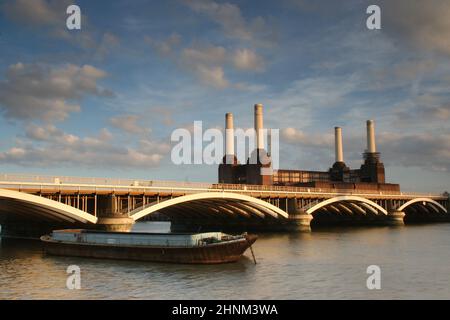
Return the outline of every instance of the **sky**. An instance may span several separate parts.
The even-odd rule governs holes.
[[[374,119],[376,124],[377,146],[386,167],[387,182],[400,183],[404,191],[440,192],[450,189],[450,2],[445,0],[335,1],[291,0],[267,1],[170,0],[166,1],[0,0],[0,173],[14,173],[217,182],[217,165],[175,165],[171,160],[171,133],[178,128],[192,128],[194,121],[203,121],[203,128],[224,128],[224,113],[233,112],[236,127],[249,128],[253,126],[253,104],[263,103],[265,127],[280,129],[280,167],[288,169],[327,170],[334,162],[334,126],[343,128],[345,161],[351,168],[359,168],[366,145],[365,120]],[[366,7],[376,3],[381,9],[381,30],[368,30]],[[81,30],[68,30],[66,8],[75,3],[81,8]]]

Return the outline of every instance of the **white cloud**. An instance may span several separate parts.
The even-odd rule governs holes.
[[[12,164],[24,166],[43,167],[48,167],[53,165],[64,166],[89,167],[127,167],[146,168],[158,166],[160,162],[170,150],[170,145],[161,141],[151,140],[147,138],[141,140],[134,146],[131,144],[120,144],[106,128],[102,129],[97,135],[82,137],[63,132],[63,131],[52,126],[39,127],[34,125],[27,128],[26,139],[19,139],[17,145],[5,151],[0,152],[0,163],[7,164]]]
[[[265,19],[261,17],[257,17],[252,19],[248,19],[244,18],[240,9],[237,5],[225,2],[226,3],[220,3],[209,0],[185,0],[184,3],[195,12],[204,15],[219,25],[228,37],[248,42],[256,45],[265,46],[272,46],[275,40],[274,27],[268,26]]]
[[[41,64],[24,64],[20,62],[9,67],[6,75],[6,79],[0,82],[0,109],[7,118],[26,120],[59,121],[66,119],[70,113],[80,111],[81,107],[78,103],[85,95],[109,96],[113,93],[98,86],[97,82],[106,76],[105,72],[90,65],[78,66],[70,64],[59,67],[52,67]]]
[[[91,32],[86,30],[75,34],[69,32],[65,24],[67,17],[66,10],[69,5],[73,4],[73,1],[67,0],[36,0],[32,1],[26,0],[6,0],[4,4],[0,8],[8,19],[21,26],[28,27],[34,31],[39,30],[40,34],[69,42],[80,46],[84,48],[91,48],[96,46],[96,42],[93,38]],[[82,12],[82,28],[86,29],[87,25],[87,16]]]
[[[386,163],[390,165],[396,165],[408,167],[420,167],[429,170],[436,170],[450,172],[450,134],[446,133],[433,132],[423,132],[408,134],[386,132],[379,135],[379,142],[381,151]]]
[[[226,58],[226,51],[224,47],[220,46],[213,46],[196,46],[188,48],[183,49],[181,56],[182,61],[186,64],[216,65],[223,64]]]
[[[181,51],[180,62],[184,68],[193,72],[198,79],[205,85],[214,87],[218,89],[223,89],[229,86],[229,82],[226,78],[223,66],[226,58],[226,49],[220,46],[193,46],[195,47],[186,48]]]
[[[445,0],[434,0],[430,1],[414,0],[405,0],[387,1],[385,0],[380,3],[384,18],[384,25],[383,30],[396,39],[396,41],[405,42],[425,51],[432,51],[450,55],[450,2]]]
[[[398,133],[390,131],[384,131],[378,130],[376,138],[377,140],[377,148],[381,153],[381,160],[388,166],[411,167],[421,168],[427,170],[445,172],[450,172],[450,135],[447,133],[436,133],[427,131],[412,133]],[[307,164],[311,157],[315,159],[314,166],[324,169],[332,165],[334,158],[334,136],[331,132],[318,134],[316,133],[308,133],[296,128],[288,128],[281,130],[281,141],[287,142],[291,147],[283,147],[292,151],[292,146],[294,146],[295,153]],[[358,168],[363,161],[361,155],[365,147],[365,131],[359,132],[344,130],[344,156],[345,162],[353,168]],[[289,150],[283,150],[284,153]]]
[[[424,111],[426,116],[428,115],[435,119],[444,120],[444,121],[449,120],[450,120],[450,104],[447,104],[443,105],[429,108],[429,109]]]
[[[110,123],[115,127],[116,127],[126,132],[133,134],[143,134],[145,135],[150,133],[151,129],[147,127],[141,126],[139,123],[140,117],[137,115],[119,115],[121,116],[117,116],[110,119]]]
[[[107,32],[103,34],[103,35],[98,46],[95,51],[94,58],[101,60],[103,59],[111,52],[120,45],[120,41],[119,37],[111,33]]]
[[[26,127],[25,132],[26,137],[32,140],[39,141],[47,141],[45,142],[53,141],[56,139],[60,140],[64,143],[68,144],[72,144],[78,141],[80,137],[70,134],[68,134],[57,128],[54,125],[38,126],[34,124],[31,124]]]
[[[101,33],[91,24],[86,13],[82,8],[82,14],[81,18],[82,26],[82,32],[72,32],[67,29],[66,24],[66,20],[68,16],[66,12],[67,7],[75,3],[71,0],[7,0],[0,7],[7,19],[13,21],[19,25],[32,28],[35,33],[39,30],[39,33],[59,40],[63,40],[67,42],[71,45],[75,45],[87,50],[92,50],[93,57],[97,59],[103,59],[113,48],[118,46],[120,42],[117,36],[109,32]]]
[[[332,148],[334,139],[332,134],[310,134],[303,131],[295,128],[290,127],[281,130],[281,138],[285,139],[288,142],[292,144],[304,146],[313,147]]]
[[[33,26],[49,26],[54,27],[63,22],[65,22],[66,16],[66,8],[73,2],[68,0],[52,0],[48,1],[44,0],[35,0],[31,1],[27,0],[9,0],[4,3],[3,8],[9,19]]]
[[[146,37],[145,41],[153,46],[162,57],[171,59],[183,69],[191,73],[204,85],[213,87],[217,89],[223,89],[231,86],[240,90],[255,89],[255,86],[251,86],[245,83],[232,83],[226,76],[226,67],[230,66],[239,71],[255,71],[259,72],[265,70],[265,64],[264,59],[253,50],[249,49],[237,49],[231,52],[222,46],[209,45],[194,43],[192,46],[183,48],[177,53],[172,40],[173,36],[163,41],[156,41]],[[179,39],[177,35],[175,43],[179,45]]]
[[[150,112],[153,116],[153,118],[160,119],[159,121],[163,123],[164,125],[168,127],[173,125],[174,123],[173,115],[174,110],[170,108],[166,107],[151,107],[148,112]]]
[[[252,50],[248,49],[237,49],[234,53],[232,59],[233,64],[235,68],[240,70],[263,71],[265,67],[264,60],[259,56]]]
[[[229,86],[229,81],[225,78],[224,71],[222,67],[211,67],[199,64],[194,68],[195,72],[203,84],[209,85],[219,89],[223,89]]]
[[[179,62],[183,68],[193,73],[200,81],[202,83],[207,86],[211,86],[218,89],[223,89],[229,86],[229,81],[226,79],[224,70],[222,66],[226,58],[226,51],[224,47],[211,45],[205,46],[196,45],[191,47],[183,49],[180,55]]]
[[[176,47],[180,44],[181,40],[181,36],[180,35],[176,33],[172,33],[170,36],[163,40],[155,40],[148,36],[145,36],[144,39],[145,42],[153,47],[160,55],[165,56],[171,55]]]
[[[162,57],[171,59],[181,68],[192,74],[204,85],[213,87],[217,89],[223,89],[228,87],[230,83],[226,78],[224,69],[224,65],[227,60],[227,52],[225,48],[221,46],[205,45],[194,44],[193,46],[184,48],[178,52],[174,51],[174,46],[180,42],[178,36],[173,37],[173,35],[164,41],[156,41],[146,37],[145,41],[153,46],[155,49]]]

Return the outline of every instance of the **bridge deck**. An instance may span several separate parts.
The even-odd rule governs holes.
[[[0,222],[8,234],[35,235],[52,228],[63,228],[72,227],[76,224],[89,222],[107,230],[130,230],[134,221],[146,217],[153,219],[160,217],[169,218],[173,230],[186,228],[194,230],[200,228],[221,230],[226,227],[262,230],[310,230],[310,222],[317,225],[329,223],[362,224],[403,224],[404,220],[415,221],[450,221],[448,194],[439,194],[353,189],[334,189],[275,186],[144,180],[65,177],[57,176],[41,176],[0,174]],[[69,221],[72,225],[62,224]]]
[[[204,192],[215,192],[219,191],[245,194],[262,198],[294,198],[298,197],[311,198],[322,197],[326,198],[344,195],[355,195],[377,199],[410,199],[420,197],[425,197],[437,200],[449,199],[447,195],[434,193],[422,193],[368,190],[338,189],[311,188],[279,186],[269,186],[234,184],[222,184],[191,182],[122,179],[96,178],[89,178],[54,176],[23,175],[15,174],[0,174],[0,188],[14,190],[29,193],[52,194],[97,194],[138,195],[173,195],[173,196]]]

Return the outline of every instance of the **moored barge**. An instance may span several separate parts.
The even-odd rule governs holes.
[[[245,233],[234,236],[219,232],[212,232],[191,234],[185,233],[149,233],[127,232],[112,232],[78,229],[69,229],[65,230],[55,230],[49,235],[45,235],[40,238],[44,244],[44,251],[51,255],[115,259],[150,261],[172,263],[201,264],[213,264],[233,262],[237,261],[243,254],[256,240],[258,236]]]

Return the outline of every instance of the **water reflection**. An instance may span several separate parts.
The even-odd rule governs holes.
[[[270,298],[274,299],[343,298],[351,299],[394,298],[450,298],[450,223],[399,228],[381,227],[373,228],[336,228],[315,230],[311,233],[262,234],[253,247],[258,264],[254,265],[249,251],[238,263],[219,265],[184,265],[131,261],[122,261],[67,257],[55,257],[43,255],[40,242],[32,241],[2,239],[0,247],[0,299],[168,299],[237,299],[242,298],[259,299]],[[366,267],[372,264],[380,265],[382,272],[382,291],[369,291],[366,287]],[[73,264],[81,266],[82,290],[66,290],[67,267]],[[135,231],[168,232],[169,226],[165,223],[137,223]]]

